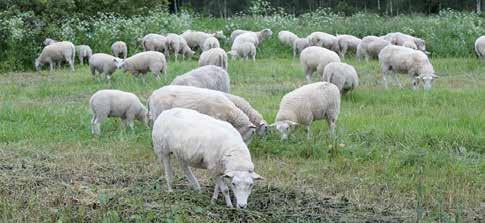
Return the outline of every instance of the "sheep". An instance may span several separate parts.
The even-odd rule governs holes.
[[[377,58],[381,50],[385,47],[391,44],[389,41],[383,39],[376,36],[365,36],[360,43],[357,48],[357,53],[356,55],[359,60],[363,58],[368,62],[370,58]]]
[[[46,38],[43,42],[44,46],[46,46],[50,45],[54,43],[56,43],[59,41],[50,38]]]
[[[223,49],[219,48],[213,48],[202,53],[199,59],[199,66],[211,65],[215,65],[220,67],[227,71],[228,67],[228,60],[226,52]]]
[[[89,60],[89,65],[92,76],[95,77],[96,73],[96,71],[101,74],[104,74],[107,79],[109,80],[111,79],[111,75],[115,72],[118,67],[118,64],[122,62],[122,59],[113,56],[108,54],[102,53],[97,53],[93,55],[92,55]]]
[[[128,49],[126,43],[122,41],[117,41],[113,43],[111,47],[113,56],[121,58],[120,57],[121,54],[125,60],[127,57]]]
[[[415,91],[419,83],[419,79],[422,79],[424,84],[424,90],[430,90],[434,79],[438,77],[435,72],[431,63],[425,53],[421,51],[411,49],[406,47],[391,45],[389,45],[382,50],[379,54],[379,62],[381,66],[382,76],[383,82],[386,89],[388,88],[386,77],[391,70],[394,78],[400,88],[403,88],[397,76],[397,72],[401,72],[403,73],[407,72],[412,79],[412,86]]]
[[[210,38],[205,39],[203,44],[202,47],[202,51],[206,51],[215,48],[220,48],[220,44],[217,38],[213,37],[208,37]]]
[[[157,51],[162,52],[168,55],[167,43],[167,39],[165,36],[157,34],[146,34],[141,40],[141,41],[144,51]]]
[[[195,69],[188,72],[182,75],[177,76],[171,83],[171,85],[178,85],[191,86],[219,91],[228,93],[230,90],[230,79],[228,74],[225,70],[218,66],[212,65],[206,65]]]
[[[414,42],[417,48],[417,50],[419,50],[427,54],[429,53],[426,50],[425,41],[422,39],[406,34],[405,34],[398,32],[393,32],[395,33],[390,33],[382,37],[383,39],[388,41],[392,44],[400,46],[404,46],[404,43],[408,41],[413,42]]]
[[[161,79],[159,77],[161,70],[163,73],[166,80],[167,73],[167,63],[164,54],[156,51],[144,51],[146,52],[141,52],[134,55],[124,60],[118,64],[118,68],[123,68],[124,72],[128,71],[135,76],[142,74],[142,79],[145,83],[145,75],[148,71],[152,72],[157,80]]]
[[[87,45],[81,45],[77,46],[78,55],[80,62],[81,65],[83,65],[84,61],[84,59],[87,59],[89,62],[89,60],[92,55],[92,49]]]
[[[74,71],[75,49],[74,44],[68,41],[59,42],[53,43],[44,47],[40,55],[35,61],[35,66],[38,73],[44,64],[49,63],[50,67],[50,71],[53,71],[55,64],[65,60],[69,63],[71,70]]]
[[[255,61],[257,50],[256,52],[256,47],[253,43],[249,42],[240,42],[233,44],[231,50],[226,53],[230,55],[231,55],[232,59],[234,60],[240,57],[246,60],[247,60],[250,56],[254,62]]]
[[[416,50],[418,49],[416,44],[414,43],[416,42],[410,41],[405,41],[402,46],[405,47],[407,47],[411,49]]]
[[[225,37],[222,31],[218,31],[210,34],[208,33],[197,31],[188,30],[181,34],[181,35],[186,41],[188,45],[191,49],[199,48],[202,49],[202,46],[205,40],[210,37],[214,37],[220,39],[226,38]]]
[[[480,36],[475,42],[475,50],[479,58],[481,58],[485,60],[485,36]]]
[[[178,54],[182,54],[182,57],[185,61],[185,57],[191,58],[194,54],[195,53],[188,45],[185,39],[178,35],[173,33],[169,33],[166,38],[167,44],[168,49],[173,51],[175,56],[175,61],[177,61],[178,55]]]
[[[89,104],[93,114],[91,122],[92,130],[92,135],[100,135],[101,131],[100,127],[102,122],[108,117],[119,117],[121,120],[121,124],[123,128],[127,125],[133,130],[134,126],[133,120],[136,119],[146,124],[147,126],[148,120],[148,115],[147,110],[135,94],[118,90],[107,89],[105,90],[100,90],[93,94],[89,100]]]
[[[334,62],[340,62],[340,57],[334,52],[325,48],[320,47],[316,46],[310,46],[305,49],[301,52],[300,59],[301,65],[303,66],[307,82],[311,83],[312,79],[312,75],[316,70],[318,74],[322,74],[325,66],[329,63]]]
[[[234,30],[231,34],[230,39],[231,37],[231,43],[235,42],[234,41],[237,37],[238,36],[242,34],[247,32],[251,32],[252,31],[238,29],[236,30]]]
[[[249,120],[248,116],[238,108],[225,96],[223,92],[207,89],[190,86],[184,86],[168,85],[154,91],[148,99],[148,107],[152,123],[162,111],[177,107],[192,109],[215,118],[228,122],[238,130],[245,142],[249,144],[256,128]]]
[[[355,89],[358,85],[359,78],[357,72],[354,67],[348,64],[337,62],[332,62],[325,66],[322,78],[322,81],[328,82],[336,85],[342,95],[346,93]]]
[[[252,162],[249,150],[236,130],[228,123],[190,109],[178,108],[174,108],[163,112],[156,120],[152,132],[152,142],[155,154],[156,154],[160,163],[164,168],[168,191],[173,192],[172,186],[173,182],[173,173],[170,159],[170,155],[173,154],[177,157],[186,176],[196,191],[201,191],[200,186],[190,167],[205,169],[214,177],[216,181],[213,194],[211,198],[211,203],[215,203],[221,191],[225,199],[227,207],[232,208],[233,206],[229,192],[229,188],[233,191],[236,201],[236,208],[246,208],[248,198],[252,190],[254,181],[262,179],[261,176],[254,172],[254,166]],[[225,184],[229,182],[230,188]]]
[[[248,117],[252,124],[256,126],[256,133],[260,136],[264,136],[266,133],[268,129],[268,124],[264,119],[262,115],[256,110],[255,110],[247,100],[239,96],[227,93],[226,92],[226,97],[234,103],[234,105],[244,112]]]
[[[332,137],[335,133],[336,123],[340,109],[340,93],[338,89],[334,84],[326,82],[316,82],[314,83],[305,85],[290,92],[283,97],[280,103],[279,110],[276,116],[275,123],[271,124],[270,127],[275,127],[281,133],[281,140],[286,140],[291,130],[298,125],[305,125],[307,132],[307,138],[311,139],[311,126],[312,122],[317,120],[326,119],[329,127],[329,132]]]
[[[292,47],[294,42],[298,37],[298,36],[293,33],[289,31],[280,31],[278,34],[278,38],[283,45],[287,45],[291,47]]]
[[[256,48],[263,40],[264,40],[272,36],[272,31],[269,29],[264,29],[258,32],[251,32],[253,31],[243,33],[237,36],[233,43],[233,46],[239,44],[243,42],[249,42],[253,43]]]
[[[345,58],[345,56],[347,52],[349,49],[354,51],[355,52],[356,52],[357,48],[361,41],[361,39],[351,35],[338,35],[337,38],[338,45],[340,50],[339,53],[342,58]]]
[[[321,32],[314,32],[307,36],[307,37],[311,46],[316,46],[323,47],[327,49],[331,50],[337,53],[340,51],[337,39],[337,37],[333,35],[327,33]]]
[[[298,55],[306,48],[310,46],[309,41],[307,38],[296,38],[293,44],[293,56],[294,58]]]

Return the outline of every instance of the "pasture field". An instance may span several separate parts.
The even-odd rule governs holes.
[[[152,91],[168,83],[177,75],[195,68],[197,64],[195,60],[176,63],[170,60],[167,81],[157,81],[149,74],[146,85],[136,78],[117,71],[112,82],[92,79],[87,66],[76,66],[76,72],[72,73],[66,68],[49,74],[44,70],[41,75],[30,72],[0,74],[0,222],[247,222],[414,222],[419,219],[428,222],[485,222],[485,66],[477,58],[433,58],[432,62],[441,77],[435,81],[431,92],[410,90],[408,75],[399,76],[406,84],[406,89],[398,89],[391,80],[390,90],[384,90],[380,82],[379,66],[377,62],[359,62],[352,59],[346,61],[355,66],[361,78],[359,88],[353,93],[342,98],[341,111],[337,124],[337,140],[328,141],[326,121],[320,121],[313,124],[313,138],[307,141],[304,129],[299,129],[286,141],[280,141],[278,133],[272,132],[264,138],[255,138],[249,147],[257,170],[266,179],[258,183],[250,196],[247,210],[228,209],[221,198],[216,206],[209,203],[213,185],[205,170],[194,171],[204,189],[200,194],[192,191],[176,163],[175,193],[168,194],[160,166],[156,160],[151,144],[151,131],[138,122],[134,131],[120,129],[120,120],[110,119],[103,124],[101,137],[91,137],[88,99],[97,89],[112,88],[133,92],[145,102]],[[255,62],[229,61],[229,71],[233,93],[244,97],[272,123],[283,95],[305,83],[303,72],[298,60],[287,58],[260,59]]]

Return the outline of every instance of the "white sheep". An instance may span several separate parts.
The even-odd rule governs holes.
[[[253,108],[249,102],[245,99],[239,96],[227,93],[226,92],[226,97],[230,100],[241,110],[246,114],[251,122],[252,124],[256,126],[256,133],[261,136],[265,135],[268,129],[268,124],[264,119],[262,115],[255,109]]]
[[[155,51],[144,51],[146,52],[141,52],[123,60],[122,62],[118,64],[118,68],[123,68],[124,72],[128,71],[135,76],[142,74],[141,78],[145,82],[145,74],[149,71],[151,71],[157,80],[160,79],[160,72],[164,72],[163,73],[166,80],[168,66],[165,57],[163,53]]]
[[[229,191],[229,187],[232,190],[236,199],[237,208],[246,208],[248,199],[255,181],[263,178],[254,172],[254,166],[252,162],[249,150],[241,137],[234,127],[228,123],[190,109],[178,108],[174,108],[163,112],[156,120],[152,132],[152,141],[154,149],[160,163],[164,168],[165,176],[167,183],[168,191],[172,193],[173,175],[170,158],[171,153],[177,157],[185,174],[195,190],[200,191],[200,186],[190,167],[203,169],[207,169],[210,175],[214,177],[216,181],[213,196],[212,194],[211,203],[215,203],[220,192],[224,195],[227,207],[233,207]]]
[[[122,58],[125,59],[127,58],[128,50],[126,43],[122,41],[117,41],[113,43],[111,47],[112,51],[112,54],[116,57]]]
[[[251,31],[243,33],[237,36],[233,43],[233,46],[244,42],[248,42],[253,43],[253,44],[256,48],[260,43],[261,45],[262,41],[272,36],[272,31],[269,29],[264,29],[258,32],[253,32]]]
[[[231,34],[230,39],[231,37],[231,43],[235,42],[234,41],[237,37],[238,36],[242,34],[247,32],[251,32],[252,31],[238,29],[236,30],[234,30]]]
[[[186,41],[188,45],[191,49],[195,49],[197,48],[202,49],[202,46],[205,40],[210,37],[214,37],[220,39],[226,38],[225,37],[222,31],[218,31],[210,34],[208,33],[197,31],[188,30],[181,34],[181,35]]]
[[[336,123],[340,109],[340,93],[338,89],[334,84],[326,82],[316,82],[314,83],[305,85],[290,92],[282,98],[275,122],[270,126],[274,126],[280,132],[282,140],[286,140],[291,130],[298,125],[305,125],[307,132],[307,138],[311,138],[311,126],[312,122],[317,120],[326,119],[329,127],[329,132],[332,137],[335,133]]]
[[[228,58],[226,53],[223,49],[219,48],[212,48],[202,53],[199,59],[199,66],[211,65],[215,65],[220,67],[227,71],[228,67]]]
[[[414,43],[416,42],[410,41],[405,41],[402,45],[403,47],[407,47],[414,50],[418,50],[418,48],[416,44]]]
[[[78,45],[77,48],[78,55],[80,62],[81,65],[83,65],[84,61],[84,59],[87,59],[89,62],[89,60],[92,55],[92,49],[87,45]]]
[[[345,56],[349,49],[355,52],[357,51],[357,48],[361,41],[361,39],[351,35],[338,35],[337,38],[338,43],[339,47],[339,53],[342,58],[345,58]]]
[[[337,39],[337,37],[333,35],[327,33],[321,32],[314,32],[307,36],[307,37],[311,46],[316,46],[323,47],[327,49],[331,50],[337,53],[340,51]]]
[[[435,73],[432,65],[425,53],[421,51],[411,49],[406,47],[391,45],[389,45],[382,50],[379,55],[379,62],[381,66],[382,76],[385,88],[388,89],[386,77],[391,70],[393,74],[393,77],[398,85],[398,86],[402,88],[402,86],[397,76],[397,72],[406,73],[412,78],[412,86],[414,90],[416,90],[420,79],[423,80],[425,90],[430,90],[434,79],[438,77]]]
[[[132,129],[134,128],[133,120],[136,119],[146,124],[148,123],[148,115],[147,110],[135,94],[118,90],[106,89],[108,90],[100,90],[93,94],[89,102],[93,115],[91,122],[92,128],[92,134],[96,135],[100,135],[101,131],[100,127],[102,122],[108,117],[119,117],[121,120],[121,124],[123,128],[127,125]]]
[[[35,66],[38,73],[44,64],[49,63],[50,67],[50,71],[53,71],[55,64],[64,61],[68,62],[72,71],[74,71],[75,49],[74,44],[68,41],[61,42],[56,42],[51,44],[44,47],[40,55],[35,61]]]
[[[485,60],[485,36],[480,36],[475,42],[475,50],[478,56],[479,57]]]
[[[357,48],[357,53],[356,55],[359,60],[363,58],[368,62],[370,58],[377,58],[381,50],[385,47],[391,44],[389,41],[383,39],[376,36],[365,36],[360,43]]]
[[[231,50],[226,53],[232,56],[233,61],[239,57],[245,60],[247,60],[250,56],[254,62],[255,61],[257,50],[256,52],[256,47],[253,43],[249,42],[239,42],[233,44]]]
[[[294,42],[298,37],[298,36],[293,33],[289,31],[280,31],[278,34],[278,38],[280,42],[284,45],[288,45],[288,46],[292,47]]]
[[[386,35],[382,37],[383,39],[388,41],[392,44],[400,46],[404,46],[403,45],[406,41],[414,42],[418,50],[422,51],[427,54],[429,53],[426,50],[425,41],[422,39],[406,34],[398,32],[394,32]]]
[[[153,34],[148,34],[144,36],[141,40],[141,41],[144,51],[158,51],[168,55],[167,38],[164,36],[159,34],[155,34],[151,33]]]
[[[215,118],[228,122],[238,130],[245,142],[249,144],[256,128],[249,120],[248,116],[238,108],[225,96],[223,92],[207,89],[189,86],[168,85],[154,91],[148,99],[148,108],[150,113],[151,121],[155,120],[162,111],[177,107],[192,109]]]
[[[107,79],[109,80],[111,79],[111,75],[115,72],[118,67],[118,64],[122,62],[122,59],[113,56],[108,54],[102,53],[96,53],[91,56],[89,60],[89,65],[92,76],[95,77],[96,73],[96,71],[100,74],[104,74]]]
[[[192,86],[196,87],[209,89],[224,92],[230,92],[230,79],[228,74],[225,70],[218,66],[212,65],[206,65],[195,69],[188,72],[182,75],[177,76],[171,83],[171,85],[177,85]]]
[[[355,89],[358,85],[359,80],[357,72],[354,67],[348,64],[343,63],[339,62],[332,62],[325,66],[323,74],[322,81],[328,82],[336,85],[342,95],[346,93]]]
[[[210,37],[206,39],[205,39],[203,44],[202,47],[202,51],[206,51],[215,48],[220,48],[220,44],[218,39],[214,37]]]
[[[46,38],[43,42],[44,46],[47,46],[53,44],[51,43],[55,43],[59,41],[50,38]]]
[[[294,40],[293,47],[293,56],[294,58],[298,55],[306,48],[310,46],[309,40],[305,37],[306,38],[298,38]]]
[[[306,48],[301,52],[300,59],[301,65],[303,66],[307,82],[311,83],[312,79],[312,75],[316,70],[320,77],[326,65],[332,62],[340,62],[340,57],[335,52],[321,47],[315,46],[311,46]]]
[[[179,53],[180,55],[181,53],[183,60],[187,56],[189,59],[193,56],[195,52],[189,47],[185,39],[183,38],[179,35],[172,33],[168,33],[170,34],[167,34],[167,42],[168,49],[173,51],[175,56],[175,61],[177,61]]]

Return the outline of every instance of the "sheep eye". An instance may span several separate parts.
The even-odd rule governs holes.
[[[231,184],[233,185],[231,186],[236,187],[236,184],[234,183]]]
[[[253,186],[252,182],[250,185],[249,183],[249,187],[252,188]]]

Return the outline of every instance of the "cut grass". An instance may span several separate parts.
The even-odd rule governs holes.
[[[258,185],[250,198],[249,211],[227,210],[222,203],[210,206],[209,201],[212,184],[204,170],[195,171],[205,189],[202,194],[191,192],[182,174],[177,172],[176,193],[167,194],[161,171],[152,150],[149,131],[138,122],[133,132],[119,129],[120,121],[112,119],[102,124],[102,137],[93,138],[90,133],[90,112],[87,103],[91,94],[100,89],[111,88],[134,92],[144,101],[156,89],[166,84],[176,76],[196,67],[196,61],[170,62],[168,80],[158,82],[150,75],[146,84],[121,72],[116,73],[111,83],[92,79],[86,67],[79,67],[75,73],[64,70],[41,76],[34,73],[8,73],[0,76],[0,211],[1,221],[13,222],[52,221],[100,221],[104,220],[141,222],[158,221],[263,221],[270,222],[293,221],[414,221],[418,213],[425,221],[484,221],[485,165],[483,157],[485,150],[485,68],[478,60],[469,58],[454,59],[432,59],[436,70],[443,76],[435,82],[431,92],[392,88],[386,91],[380,84],[379,66],[375,61],[370,63],[348,60],[359,72],[361,80],[357,91],[342,98],[336,142],[327,141],[327,127],[325,122],[317,122],[312,126],[313,138],[307,141],[304,131],[299,129],[286,141],[281,141],[274,131],[263,139],[255,138],[250,147],[257,171],[267,179]],[[303,72],[297,60],[285,59],[259,59],[255,62],[230,61],[229,69],[233,93],[245,97],[269,122],[273,122],[282,95],[304,84]],[[409,86],[408,76],[400,75],[401,79]]]

